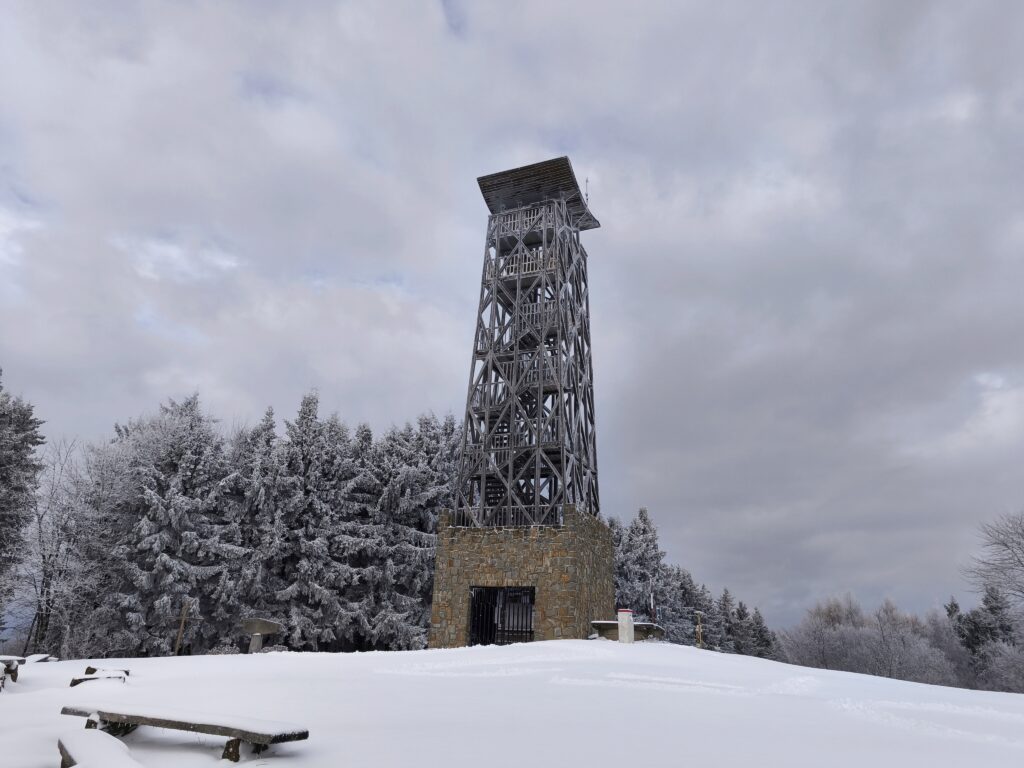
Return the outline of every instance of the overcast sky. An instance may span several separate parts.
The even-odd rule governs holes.
[[[908,609],[928,610],[955,593],[972,601],[959,571],[975,548],[977,523],[1024,507],[1024,6],[1019,2],[580,3],[53,3],[5,2],[0,29],[0,358],[5,386],[34,402],[50,437],[104,438],[114,424],[196,391],[225,424],[255,422],[268,404],[287,418],[305,391],[318,388],[325,409],[381,429],[427,410],[462,413],[487,214],[474,179],[483,174],[568,153],[603,226],[587,233],[603,511],[625,517],[648,505],[670,556],[717,590],[726,584],[780,625],[797,619],[815,599],[848,591],[870,604],[888,594]]]

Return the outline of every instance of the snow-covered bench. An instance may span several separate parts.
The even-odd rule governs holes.
[[[70,687],[74,687],[82,683],[97,680],[117,680],[123,683],[130,674],[130,670],[124,669],[104,669],[91,666],[87,666],[83,676],[71,679]]]
[[[95,728],[100,725],[113,731],[127,733],[141,725],[229,737],[221,758],[238,762],[240,744],[244,742],[252,745],[254,753],[261,753],[268,745],[308,739],[308,730],[290,723],[271,721],[254,718],[217,715],[162,707],[140,706],[124,706],[114,710],[107,707],[96,708],[77,705],[63,707],[62,714],[87,717],[86,728]]]
[[[61,768],[70,768],[74,766],[81,768],[144,768],[132,758],[126,745],[111,735],[98,730],[83,730],[64,734],[58,741],[58,748],[61,758]]]
[[[0,674],[0,691],[3,687],[2,677],[9,676],[12,682],[17,682],[18,678],[18,672],[19,666],[25,664],[25,658],[21,657],[0,655],[0,665],[4,669]]]
[[[109,673],[117,673],[124,676],[130,676],[130,670],[126,669],[116,669],[98,668],[91,666],[87,666],[85,670],[85,675],[95,675],[102,672]]]

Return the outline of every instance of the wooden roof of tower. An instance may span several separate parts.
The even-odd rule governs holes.
[[[551,199],[564,198],[570,215],[580,231],[601,227],[600,223],[589,210],[586,199],[580,189],[568,157],[564,156],[480,177],[476,180],[491,214]]]

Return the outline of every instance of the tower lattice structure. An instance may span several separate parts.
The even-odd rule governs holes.
[[[598,515],[599,507],[587,266],[587,254],[580,240],[581,231],[600,227],[579,187],[568,158],[563,157],[479,178],[478,182],[489,209],[481,287],[466,408],[454,521],[459,526],[561,525],[563,506],[572,504],[581,513]]]

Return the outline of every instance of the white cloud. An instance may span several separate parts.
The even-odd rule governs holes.
[[[118,236],[111,239],[112,245],[130,257],[136,274],[148,280],[169,280],[180,283],[213,279],[238,268],[240,262],[236,257],[216,247],[204,246],[190,248],[170,241],[157,239],[140,239]]]
[[[971,411],[961,422],[951,429],[936,436],[907,445],[905,451],[908,456],[946,463],[957,463],[1009,452],[1024,445],[1024,385],[1014,387],[1001,375],[989,371],[974,375],[975,403]]]
[[[33,217],[23,214],[18,214],[11,210],[0,206],[0,268],[17,266],[21,263],[24,249],[20,238],[27,232],[37,229],[40,225],[40,221]]]

